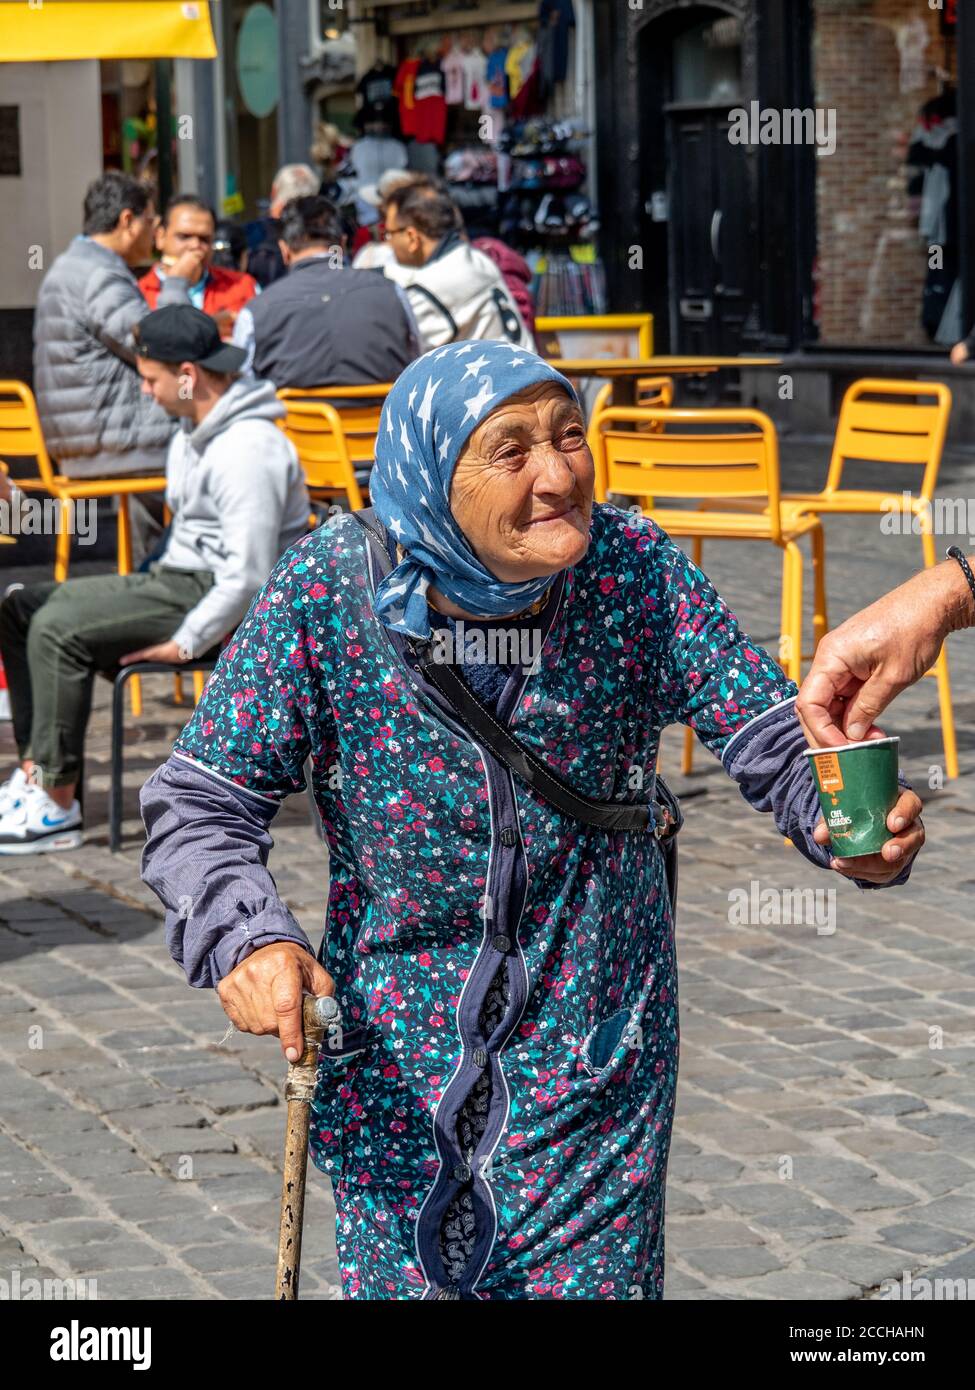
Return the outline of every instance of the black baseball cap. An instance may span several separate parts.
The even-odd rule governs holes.
[[[244,364],[247,355],[245,350],[222,341],[215,319],[190,305],[174,304],[150,312],[139,322],[136,352],[140,356],[168,363],[192,362],[206,369],[220,373],[237,373]]]

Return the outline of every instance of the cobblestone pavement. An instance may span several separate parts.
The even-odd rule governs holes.
[[[975,638],[972,632],[950,643],[963,776],[938,790],[941,743],[934,681],[903,695],[886,724],[902,737],[902,762],[926,801],[927,846],[909,887],[877,895],[812,870],[740,796],[703,749],[690,780],[673,779],[686,798],[679,908],[683,1049],[668,1195],[668,1298],[851,1299],[877,1297],[882,1281],[904,1277],[975,1278],[975,936],[970,910],[975,858]],[[220,1047],[226,1021],[213,994],[190,990],[165,950],[159,903],[139,880],[138,786],[163,757],[189,709],[174,705],[171,681],[146,681],[146,714],[128,728],[126,845],[120,855],[108,853],[105,834],[108,686],[100,681],[88,748],[88,841],[81,852],[0,865],[0,1277],[94,1277],[100,1298],[267,1297],[272,1293],[284,1113],[280,1098],[284,1071],[276,1041],[237,1035]],[[828,572],[834,622],[906,577],[920,563],[917,537],[882,537],[876,521],[836,518],[827,522]],[[320,933],[327,869],[302,798],[293,798],[278,816],[271,865],[282,893],[315,941]],[[778,558],[751,547],[713,544],[704,564],[754,637],[773,645],[778,596]],[[737,925],[729,893],[835,888],[833,933],[807,925]],[[329,1184],[311,1170],[302,1297],[338,1297]],[[814,486],[826,463],[823,446],[784,449],[786,486]],[[975,459],[950,458],[941,477],[945,495],[975,494]],[[675,770],[681,733],[673,730],[665,743],[665,770]],[[0,725],[0,766],[11,765],[10,725]]]

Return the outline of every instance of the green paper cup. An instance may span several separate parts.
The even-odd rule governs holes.
[[[898,736],[825,748],[807,750],[825,821],[830,833],[833,852],[837,859],[877,853],[892,836],[886,825],[886,818],[898,799]]]

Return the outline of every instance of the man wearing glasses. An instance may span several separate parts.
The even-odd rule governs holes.
[[[407,292],[426,349],[461,340],[507,340],[516,348],[534,349],[534,341],[495,262],[467,241],[457,206],[446,194],[428,186],[408,186],[394,190],[386,200],[385,237],[396,258],[383,267],[385,275]]]

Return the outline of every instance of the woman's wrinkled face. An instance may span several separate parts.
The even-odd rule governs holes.
[[[519,583],[577,565],[588,549],[595,469],[580,409],[557,383],[543,383],[525,389],[496,408],[473,433],[456,465],[450,492],[451,511],[481,563],[502,582]]]

